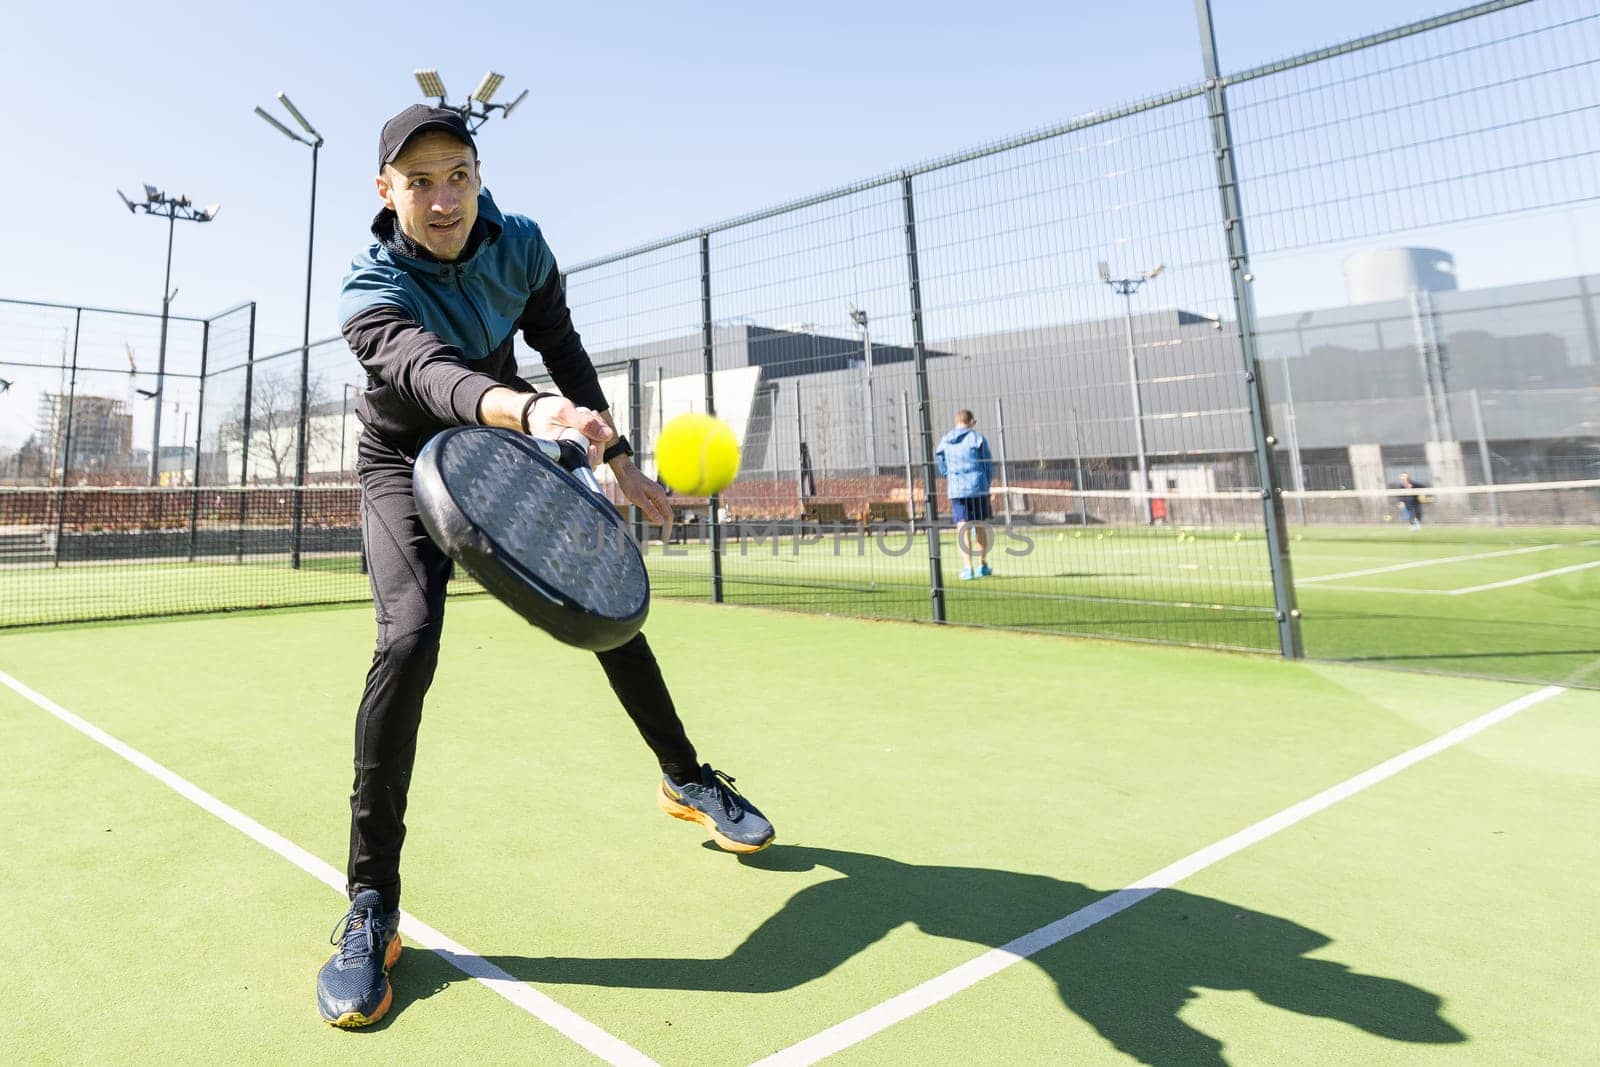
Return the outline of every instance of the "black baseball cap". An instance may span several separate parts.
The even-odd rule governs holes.
[[[410,139],[419,133],[429,130],[438,130],[448,133],[472,148],[475,159],[477,154],[475,141],[463,116],[457,111],[414,103],[386,122],[380,135],[379,152],[379,170],[396,159]]]

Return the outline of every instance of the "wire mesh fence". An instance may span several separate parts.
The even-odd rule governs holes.
[[[1600,246],[1600,6],[1593,0],[1497,0],[1156,96],[568,268],[567,295],[616,417],[650,473],[659,429],[676,414],[714,409],[742,443],[741,478],[714,500],[679,500],[673,537],[633,519],[659,595],[1260,650],[1297,651],[1300,588],[1327,588],[1313,544],[1364,530],[1401,552],[1393,500],[1403,472],[1452,503],[1431,508],[1427,531],[1562,528],[1580,551],[1595,520],[1586,483],[1600,477],[1600,334],[1594,249]],[[110,441],[59,462],[44,431],[0,455],[0,480],[13,485],[151,484],[252,487],[353,486],[361,371],[339,338],[275,354],[254,354],[244,311],[172,331],[160,441],[137,405],[148,376],[152,323],[0,304],[0,332],[39,357],[15,370],[29,397],[61,392],[64,366],[79,375],[78,421]],[[939,444],[964,408],[990,443],[989,542],[953,522]],[[356,547],[312,547],[309,489],[288,526],[290,565]],[[521,350],[526,378],[541,380],[537,353]]]

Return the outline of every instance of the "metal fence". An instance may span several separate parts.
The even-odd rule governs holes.
[[[681,412],[712,410],[732,424],[744,447],[741,479],[715,501],[682,501],[672,541],[635,522],[661,595],[1299,654],[1300,634],[1289,548],[1306,523],[1372,522],[1373,506],[1327,499],[1329,491],[1381,493],[1406,469],[1438,488],[1561,480],[1559,508],[1524,490],[1459,509],[1463,522],[1595,522],[1600,461],[1600,346],[1591,255],[1600,244],[1600,8],[1594,0],[1498,0],[1231,75],[1218,73],[1208,28],[1202,35],[1204,82],[567,268],[568,299],[616,414],[649,471],[660,426]],[[298,570],[303,552],[352,560],[358,544],[350,514],[308,505],[292,487],[353,485],[359,369],[340,339],[257,357],[245,309],[207,321],[175,320],[160,403],[172,402],[153,461],[162,485],[291,488],[283,536],[265,538]],[[140,433],[153,318],[0,303],[0,337],[34,356],[5,415],[42,428],[0,453],[0,482],[41,487],[147,483]],[[1007,582],[968,581],[935,452],[958,407],[973,411],[995,454],[993,567]],[[15,405],[62,394],[81,429],[72,449],[56,449],[48,400],[26,415]],[[536,353],[522,351],[529,378],[541,372]]]
[[[1297,653],[1297,608],[1288,559],[1293,524],[1308,522],[1304,491],[1380,491],[1408,469],[1435,486],[1600,478],[1600,355],[1591,275],[1581,254],[1551,256],[1544,233],[1576,246],[1598,239],[1600,9],[1590,0],[1490,3],[1225,77],[1217,74],[1206,33],[1206,82],[568,268],[568,296],[595,360],[613,367],[609,396],[628,398],[628,424],[645,451],[665,418],[713,408],[745,443],[742,478],[708,509],[684,509],[703,551],[657,564],[669,591],[721,600]],[[997,452],[1000,583],[964,583],[933,454],[956,409],[971,409]],[[1596,493],[1583,487],[1508,495],[1494,522],[1600,522]],[[1311,521],[1370,522],[1374,504],[1317,500]]]

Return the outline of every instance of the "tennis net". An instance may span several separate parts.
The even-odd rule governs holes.
[[[357,487],[0,488],[0,628],[125,618],[354,602],[370,597],[361,548]],[[996,564],[1010,581],[972,585],[956,582],[961,547],[940,500],[944,579],[970,602],[948,613],[955,620],[1193,643],[1217,643],[1205,628],[1220,612],[1248,624],[1221,644],[1270,648],[1272,608],[1260,489],[1150,492],[1012,483],[991,492]],[[730,601],[925,619],[929,594],[928,539],[922,494],[863,493],[798,503],[781,515],[749,485],[723,509],[720,568]],[[1285,491],[1282,504],[1298,550],[1319,540],[1490,540],[1521,537],[1534,529],[1561,528],[1562,538],[1600,536],[1600,479],[1499,485]],[[708,596],[713,565],[704,507],[683,507],[682,546],[646,548],[658,596]],[[1081,604],[1138,618],[1101,620]],[[452,592],[477,588],[459,577]],[[1417,525],[1404,507],[1415,496]]]

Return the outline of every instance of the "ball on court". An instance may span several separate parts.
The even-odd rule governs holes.
[[[675,492],[687,496],[707,496],[719,492],[734,480],[738,472],[740,460],[739,444],[731,428],[719,419],[699,412],[677,416],[665,425],[656,442],[656,459],[659,477]]]
[[[1236,531],[1233,536],[1233,541],[1238,542],[1242,540],[1242,534]]]

